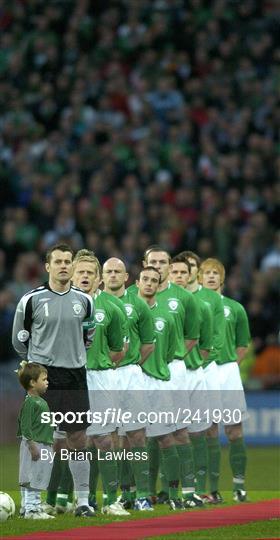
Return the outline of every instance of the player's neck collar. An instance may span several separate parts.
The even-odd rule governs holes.
[[[170,288],[172,285],[173,284],[169,281],[168,281],[166,286],[163,290],[162,288],[160,291],[159,290],[157,294],[161,294],[159,293],[166,291],[164,290],[170,289]]]
[[[66,291],[60,292],[53,289],[51,287],[49,283],[47,283],[46,286],[51,292],[60,296],[62,296],[69,293],[71,289],[71,284],[69,287]]]

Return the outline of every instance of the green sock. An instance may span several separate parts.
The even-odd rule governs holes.
[[[212,438],[207,438],[208,456],[208,471],[210,488],[210,492],[218,491],[218,487],[220,474],[221,450],[219,438],[218,437]]]
[[[167,476],[165,472],[165,468],[162,454],[160,451],[159,456],[160,466],[159,475],[161,487],[160,491],[162,491],[168,494],[169,492],[169,484]]]
[[[56,501],[57,491],[60,483],[62,467],[62,463],[59,454],[56,454],[54,459],[53,466],[49,483],[47,494],[46,502],[51,505],[55,507]]]
[[[109,460],[105,460],[106,452],[101,451],[100,454],[101,459],[99,463],[100,472],[102,479],[104,490],[107,496],[107,505],[114,503],[117,499],[118,478],[117,475],[117,464],[115,459]]]
[[[72,475],[69,468],[69,464],[68,461],[61,461],[61,478],[60,483],[57,494],[56,503],[57,504],[61,506],[66,507],[69,499],[69,494],[74,492],[73,491],[73,480]]]
[[[47,494],[46,501],[49,505],[54,506],[56,505],[57,491],[53,491],[48,489]]]
[[[229,456],[230,464],[233,476],[233,490],[244,489],[245,475],[247,458],[246,453],[246,449],[243,437],[241,437],[233,441],[230,441],[229,446]]]
[[[132,473],[131,465],[129,461],[128,460],[123,458],[119,463],[118,471],[119,477],[119,482],[122,492],[122,498],[126,501],[131,501],[132,499],[130,489],[130,485]]]
[[[193,449],[191,444],[186,444],[182,445],[175,445],[178,453],[180,466],[180,476],[182,487],[182,494],[184,499],[188,498],[193,494],[195,490],[194,483],[195,481],[194,470]]]
[[[145,460],[141,458],[139,459],[136,458],[137,454],[142,454],[146,447],[135,447],[131,450],[135,458],[131,462],[131,463],[136,485],[136,494],[137,498],[144,498],[149,497],[149,464],[148,460]]]
[[[98,452],[95,446],[88,448],[88,452],[89,450],[91,452],[92,458],[90,461],[90,467],[89,488],[89,498],[91,502],[96,502],[96,494],[98,481],[99,473],[99,463],[97,458],[98,456]]]
[[[131,474],[130,479],[130,487],[131,499],[133,502],[136,498],[136,485],[134,476],[133,471],[131,466],[130,469]]]
[[[132,484],[134,485],[130,487],[130,495],[132,503],[134,503],[137,497],[136,488],[135,484]]]
[[[158,443],[156,438],[148,438],[147,446],[149,459],[149,483],[150,495],[156,496],[156,490],[157,480],[159,468],[160,452]]]
[[[203,433],[202,435],[191,437],[192,447],[193,445],[194,464],[195,468],[196,488],[196,492],[199,494],[206,494],[206,482],[207,478],[206,474],[207,470],[207,462],[208,458],[207,451],[207,444],[206,437]]]
[[[168,480],[169,487],[168,491],[169,495],[169,499],[178,499],[179,497],[178,493],[179,485],[180,471],[180,467],[179,458],[177,450],[175,446],[165,448],[161,448],[160,450],[162,458],[162,463],[164,468],[165,474]]]

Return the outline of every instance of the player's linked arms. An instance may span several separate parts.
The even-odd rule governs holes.
[[[83,322],[83,331],[85,348],[88,349],[90,348],[93,342],[94,337],[96,329],[96,325],[94,320],[93,318],[89,318]]]

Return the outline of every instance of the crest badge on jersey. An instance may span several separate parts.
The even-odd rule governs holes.
[[[224,308],[224,313],[225,317],[229,317],[229,316],[231,312],[230,308],[226,306]]]
[[[102,312],[96,312],[95,317],[96,321],[99,323],[103,322],[105,318],[105,314]]]
[[[155,323],[155,325],[156,329],[160,332],[164,329],[165,325],[164,321],[162,320],[157,320]]]
[[[20,330],[17,335],[18,340],[22,343],[26,342],[27,341],[28,341],[30,334],[27,330]]]
[[[82,305],[78,303],[74,303],[76,304],[73,304],[73,309],[76,315],[79,315],[81,313],[82,309]]]
[[[125,304],[125,309],[128,317],[132,315],[133,309],[133,307],[131,305],[127,304]]]
[[[178,301],[173,299],[172,301],[171,299],[168,303],[169,308],[173,311],[175,311],[177,309],[178,305]]]

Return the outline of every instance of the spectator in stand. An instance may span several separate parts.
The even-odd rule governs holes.
[[[217,256],[226,266],[230,295],[245,305],[252,317],[253,336],[258,353],[265,345],[267,335],[276,333],[274,307],[279,299],[277,261],[279,218],[279,131],[280,109],[277,101],[280,23],[272,3],[252,1],[238,2],[215,0],[211,3],[174,0],[132,2],[128,0],[108,6],[95,2],[71,0],[43,6],[41,2],[15,2],[10,6],[3,5],[0,15],[0,176],[1,236],[0,249],[6,256],[0,260],[1,284],[5,287],[13,274],[19,277],[19,286],[33,287],[34,276],[27,275],[23,254],[35,251],[41,260],[48,245],[56,241],[68,241],[76,251],[84,246],[95,251],[102,262],[113,255],[126,260],[132,281],[138,274],[141,253],[150,244],[161,243],[173,254],[186,248],[198,252],[203,258]],[[255,272],[261,272],[263,283],[261,297],[255,287]]]
[[[280,364],[279,360],[280,356],[280,348],[279,343],[275,335],[269,335],[267,338],[265,347],[262,351],[256,358],[256,362],[254,368],[252,372],[252,377],[254,377],[259,381],[261,389],[276,390],[280,390]]]

